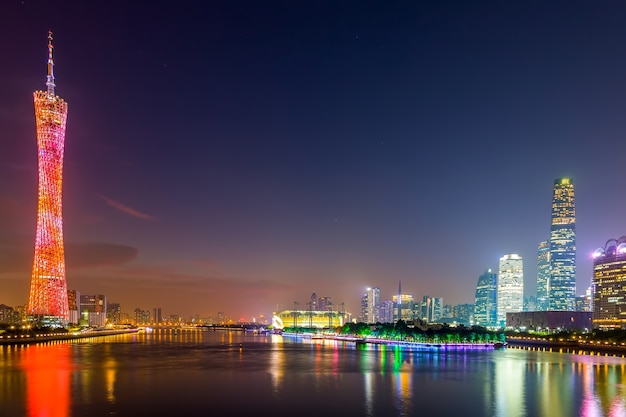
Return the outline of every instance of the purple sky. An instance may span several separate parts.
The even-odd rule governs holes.
[[[626,4],[617,1],[355,2],[161,2],[146,8],[122,2],[81,2],[6,1],[1,5],[0,134],[0,303],[16,306],[27,303],[36,218],[37,160],[32,91],[45,88],[47,30],[54,31],[56,92],[69,102],[64,169],[64,218],[68,289],[107,295],[109,302],[120,302],[123,310],[162,308],[164,314],[215,316],[219,310],[234,318],[248,318],[309,301],[311,293],[330,297],[356,316],[365,287],[380,286],[383,299],[390,299],[401,281],[405,293],[443,297],[446,304],[472,303],[477,277],[487,268],[497,268],[499,257],[510,252],[523,256],[527,296],[535,293],[537,245],[549,235],[553,179],[570,176],[575,184],[577,216],[577,293],[583,294],[592,275],[591,251],[626,233],[626,196],[620,177],[626,154],[626,25]]]

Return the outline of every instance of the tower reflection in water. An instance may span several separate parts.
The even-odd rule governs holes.
[[[65,417],[70,415],[70,383],[73,364],[71,360],[70,345],[63,343],[51,345],[31,345],[24,349],[22,356],[21,365],[26,377],[26,385],[27,417]]]

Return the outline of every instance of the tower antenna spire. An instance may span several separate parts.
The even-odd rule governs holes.
[[[47,64],[47,78],[46,80],[47,92],[49,96],[54,97],[55,93],[54,90],[55,86],[54,77],[54,73],[53,69],[54,65],[53,56],[53,44],[52,46],[53,35],[51,29],[48,32],[48,52],[49,52]]]

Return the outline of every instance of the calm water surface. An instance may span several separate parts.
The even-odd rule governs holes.
[[[223,331],[174,331],[164,329],[151,332],[86,339],[79,341],[0,347],[0,416],[58,417],[127,416],[218,416],[226,415],[320,416],[497,416],[501,417],[626,416],[626,359],[608,356],[577,355],[515,349],[455,352],[412,350],[380,346],[359,346],[349,343],[313,340],[303,341],[280,336],[265,336]]]

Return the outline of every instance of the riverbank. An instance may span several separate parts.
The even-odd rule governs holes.
[[[580,340],[582,341],[566,340],[547,340],[529,337],[507,337],[507,344],[511,347],[526,348],[543,349],[553,351],[557,350],[562,352],[580,354],[609,354],[622,357],[626,356],[626,345],[613,342]]]
[[[58,341],[82,339],[95,337],[99,337],[139,332],[138,329],[121,329],[117,330],[96,330],[85,332],[52,333],[47,334],[33,335],[28,334],[24,335],[0,335],[0,345],[28,344],[51,341]]]
[[[347,336],[328,334],[296,333],[288,332],[283,332],[282,337],[288,337],[306,339],[317,339],[341,341],[367,345],[378,345],[395,346],[412,349],[443,350],[473,350],[496,349],[505,347],[505,344],[496,342],[478,342],[474,343],[464,342],[447,342],[426,342],[404,341],[369,337]]]

